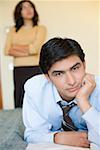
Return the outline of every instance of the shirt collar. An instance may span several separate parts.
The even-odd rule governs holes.
[[[59,94],[55,86],[56,85],[51,86],[53,87],[53,92],[54,98],[56,102],[56,103],[60,101],[62,101],[62,99]]]

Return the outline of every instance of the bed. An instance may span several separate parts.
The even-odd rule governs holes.
[[[22,109],[20,108],[15,108],[17,109],[9,110],[0,110],[0,150],[26,150],[24,149],[31,150],[45,150],[49,149],[56,150],[54,149],[61,150],[66,149],[67,150],[67,149],[72,150],[72,146],[71,148],[68,146],[67,145],[65,149],[65,147],[65,146],[60,145],[48,144],[29,144],[27,147],[27,143],[26,143],[23,138],[25,128],[24,127],[22,120]],[[94,150],[99,150],[99,146],[98,148],[94,145],[92,145],[91,150],[93,149]],[[76,150],[80,149],[83,150],[83,149],[85,150],[85,148],[76,148],[78,149]],[[76,149],[74,146],[73,149],[73,150]],[[95,146],[96,148],[96,149],[94,148]]]
[[[20,108],[15,108],[17,109],[9,110],[0,110],[0,150],[25,150],[27,145],[27,143],[23,140],[24,130],[24,126],[22,122],[22,109]]]

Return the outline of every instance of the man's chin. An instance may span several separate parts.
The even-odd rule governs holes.
[[[71,100],[75,98],[78,92],[75,92],[72,94],[73,93],[69,94],[69,96]]]

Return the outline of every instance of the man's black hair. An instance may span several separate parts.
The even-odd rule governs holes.
[[[66,38],[65,39],[61,38],[53,38],[51,39],[44,44],[41,49],[40,55],[40,59],[39,64],[41,69],[44,74],[48,74],[48,71],[55,62],[59,61],[68,57],[74,55],[78,56],[81,60],[83,63],[85,60],[85,55],[81,47],[78,42],[72,39]]]

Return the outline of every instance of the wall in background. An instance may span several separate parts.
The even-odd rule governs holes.
[[[100,17],[99,19],[100,13],[99,9],[100,5],[100,2],[96,0],[83,0],[78,1],[76,0],[72,1],[52,0],[35,0],[32,2],[34,2],[39,13],[40,19],[40,24],[45,24],[47,27],[48,31],[47,40],[55,36],[68,37],[75,39],[79,42],[84,50],[85,50],[86,56],[87,71],[93,73],[100,74],[100,45],[99,41],[100,37],[100,32],[99,28],[100,24]],[[3,54],[5,40],[6,38],[6,33],[8,28],[13,25],[13,10],[18,0],[12,1],[14,0],[0,0],[0,46],[1,66],[1,72],[3,96],[3,108],[6,109],[10,109],[14,107],[13,103],[13,69],[12,71],[13,67],[12,68],[13,61],[12,57],[8,57]]]

